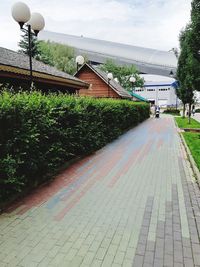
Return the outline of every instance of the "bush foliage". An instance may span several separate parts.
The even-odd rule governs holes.
[[[171,109],[167,109],[163,111],[163,113],[168,114],[176,115],[180,115],[180,110],[176,109],[175,109],[169,108]]]
[[[136,103],[126,100],[98,99],[76,97],[63,95],[64,94],[56,95],[51,94],[47,96],[37,92],[12,94],[5,91],[0,96],[0,189],[0,201],[5,200],[13,194],[35,186],[46,180],[54,174],[63,164],[69,160],[92,152],[100,148],[123,133],[127,129],[136,125],[149,117],[149,105],[144,103]]]

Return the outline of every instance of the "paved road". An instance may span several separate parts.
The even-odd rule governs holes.
[[[176,129],[172,117],[161,115],[160,119],[151,118],[137,127],[131,130],[115,141],[93,155],[75,164],[63,173],[50,185],[39,189],[30,196],[18,203],[0,216],[0,266],[48,266],[83,267],[94,266],[117,267],[176,266],[200,266],[200,245],[199,241],[200,225],[200,193],[189,166]]]

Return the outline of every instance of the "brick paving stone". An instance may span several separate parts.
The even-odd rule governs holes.
[[[173,266],[174,260],[173,259],[173,255],[169,254],[166,254],[165,252],[164,259],[164,266]]]
[[[131,260],[124,260],[122,266],[123,267],[132,267],[133,263]]]
[[[144,257],[140,255],[138,255],[136,254],[134,258],[133,265],[133,267],[142,267],[143,265]]]
[[[193,267],[194,266],[194,262],[192,258],[184,258],[184,266],[187,267]]]
[[[155,251],[155,242],[151,241],[147,241],[146,250],[149,251]]]
[[[45,185],[23,199],[15,203],[0,215],[0,266],[12,267],[16,266],[81,267],[99,266],[108,267],[115,267],[182,266],[186,267],[200,266],[200,193],[176,127],[172,117],[162,114],[160,120],[149,119],[90,156],[75,163],[57,177],[50,185]]]
[[[144,265],[146,263],[147,264],[151,264],[149,265],[153,266],[154,258],[154,251],[150,251],[146,250],[144,258]]]
[[[87,252],[87,253],[83,258],[82,265],[84,265],[89,266],[92,262],[95,257],[95,253],[93,252],[89,252],[91,251]]]

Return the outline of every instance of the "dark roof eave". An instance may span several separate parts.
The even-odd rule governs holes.
[[[54,67],[48,65],[33,58],[32,60],[33,68],[33,74],[34,72],[37,77],[45,76],[45,78],[53,81],[58,80],[62,81],[64,83],[73,84],[80,87],[89,88],[89,84],[78,79],[69,74],[59,70]],[[5,71],[6,66],[9,70],[9,72],[21,73],[25,76],[29,76],[29,57],[26,55],[6,48],[0,47],[0,67],[3,66]]]
[[[56,81],[61,80],[62,80],[63,85],[66,84],[66,86],[70,86],[69,85],[73,86],[73,85],[77,87],[77,86],[81,88],[78,89],[84,88],[88,89],[90,85],[90,84],[87,83],[83,81],[76,79],[78,80],[75,80],[68,78],[58,76],[46,73],[33,70],[33,78],[34,80],[34,75],[35,73],[35,78],[39,78],[43,80],[50,80],[55,82],[56,85]],[[20,68],[15,66],[3,64],[1,62],[0,66],[0,70],[10,73],[13,73],[29,77],[29,71],[28,69]],[[40,76],[42,76],[42,75],[46,76],[45,78]],[[13,69],[13,71],[8,69],[11,68]],[[6,67],[2,69],[2,66]],[[21,69],[21,73],[20,71]],[[7,67],[7,70],[6,68]],[[15,70],[17,71],[14,71]]]

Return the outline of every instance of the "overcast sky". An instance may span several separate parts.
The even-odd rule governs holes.
[[[45,29],[52,31],[100,39],[146,47],[164,50],[169,50],[173,47],[178,47],[178,36],[180,31],[188,22],[190,18],[191,0],[25,0],[24,2],[29,5],[32,12],[40,12],[45,18],[46,25]],[[11,6],[18,1],[8,0],[0,0],[0,46],[12,49],[17,50],[17,42],[19,41],[20,31],[18,26],[11,16]]]

